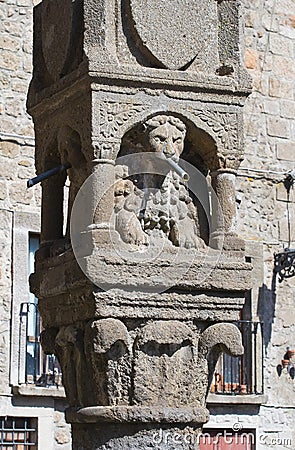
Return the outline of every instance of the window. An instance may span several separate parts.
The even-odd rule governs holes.
[[[26,306],[26,370],[25,368],[26,376],[26,382],[36,380],[37,376],[40,372],[40,347],[38,338],[40,334],[40,320],[37,307],[37,298],[31,293],[29,293],[29,300]],[[39,247],[39,236],[36,234],[29,234],[29,256],[28,267],[29,275],[34,272],[35,253]]]
[[[32,418],[3,417],[2,417],[1,418],[1,441],[0,439],[1,450],[25,450],[29,449],[33,450],[37,450],[37,428],[36,426],[37,420]]]
[[[232,430],[218,429],[205,429],[200,437],[200,450],[255,450],[255,430],[244,430],[237,432]]]
[[[28,302],[23,303],[21,306],[22,309],[21,316],[25,321],[25,330],[26,342],[25,347],[26,351],[25,366],[25,383],[32,383],[38,386],[49,387],[47,386],[55,385],[58,387],[61,383],[61,370],[57,358],[53,355],[45,355],[42,351],[39,338],[42,326],[37,306],[37,298],[31,293],[29,293]],[[28,268],[29,276],[34,270],[35,252],[39,249],[39,234],[29,234],[29,253]]]
[[[235,323],[241,331],[244,349],[244,354],[240,357],[232,357],[226,354],[222,354],[217,363],[211,386],[210,393],[221,394],[263,394],[264,389],[263,382],[263,328],[262,323],[246,320],[242,320]]]

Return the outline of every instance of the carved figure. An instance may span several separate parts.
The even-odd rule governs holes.
[[[92,396],[95,404],[104,405],[127,405],[129,402],[131,383],[130,379],[131,373],[130,344],[130,340],[127,329],[123,323],[118,319],[103,319],[89,322],[86,327],[85,332],[85,340],[84,345],[86,353],[88,357],[87,363],[90,371],[95,382],[95,387]]]
[[[181,177],[167,166],[167,175],[154,174],[153,161],[150,168],[146,169],[146,173],[137,175],[123,180],[124,176],[120,174],[115,186],[115,226],[122,240],[127,243],[136,245],[147,244],[148,236],[164,238],[175,246],[201,249],[205,247],[203,240],[198,235],[198,218],[196,208]],[[146,121],[143,125],[142,137],[137,133],[132,136],[132,143],[135,153],[140,149],[146,152],[154,152],[177,163],[183,150],[186,131],[186,126],[179,118],[168,115],[158,115]],[[148,241],[152,243],[152,239]]]
[[[85,379],[89,380],[89,375],[87,370],[86,359],[83,345],[84,341],[82,330],[72,325],[61,327],[56,335],[55,344],[55,351],[61,365],[63,374],[63,384],[64,384],[70,406],[87,406],[91,397],[91,386],[89,382],[85,385]]]
[[[138,220],[135,212],[140,206],[142,196],[140,192],[138,191],[130,180],[119,179],[116,183],[114,192],[115,198],[115,211],[116,215],[115,222],[115,227],[124,242],[126,243],[139,245],[147,243],[147,236],[143,231]]]
[[[134,403],[142,405],[161,405],[166,406],[199,404],[198,392],[195,388],[195,384],[198,377],[197,352],[196,338],[192,330],[185,324],[178,321],[169,320],[171,321],[157,321],[148,324],[142,329],[138,335],[134,345]]]

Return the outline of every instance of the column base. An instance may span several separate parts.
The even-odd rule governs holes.
[[[172,450],[176,449],[183,450],[195,450],[199,448],[198,443],[202,425],[208,421],[209,413],[205,407],[185,407],[181,408],[165,407],[143,407],[131,406],[105,407],[100,406],[77,409],[70,408],[66,411],[66,420],[72,423],[73,443],[73,450],[97,450],[106,448],[116,450],[136,450],[155,449]]]
[[[210,246],[215,249],[221,250],[225,252],[225,255],[237,257],[244,257],[245,251],[245,243],[243,239],[239,238],[237,234],[233,233],[225,233],[216,231],[211,234],[210,239]]]

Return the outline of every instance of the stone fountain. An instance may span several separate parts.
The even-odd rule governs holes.
[[[36,139],[36,168],[38,174],[65,163],[68,169],[42,181],[42,215],[41,246],[37,253],[35,272],[31,277],[31,290],[37,295],[44,329],[41,338],[44,351],[59,356],[69,408],[65,414],[72,427],[73,449],[143,449],[152,448],[189,450],[197,448],[197,436],[208,419],[206,399],[218,357],[222,351],[237,356],[243,353],[241,336],[233,322],[239,319],[246,291],[251,288],[251,265],[245,261],[243,241],[236,234],[235,176],[243,157],[243,130],[242,107],[251,90],[250,82],[241,60],[241,27],[238,0],[43,0],[34,10],[34,72],[28,96],[28,110],[34,120]]]

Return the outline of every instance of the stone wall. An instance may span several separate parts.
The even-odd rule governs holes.
[[[273,285],[273,254],[282,250],[288,246],[288,215],[287,192],[283,182],[287,173],[295,168],[295,66],[294,62],[295,52],[295,3],[291,0],[255,1],[244,1],[245,30],[247,47],[245,61],[253,80],[254,92],[247,101],[245,109],[245,159],[241,168],[261,169],[267,172],[240,171],[238,186],[241,197],[239,216],[240,233],[245,239],[263,243],[264,277],[259,304],[252,302],[256,309],[252,312],[265,322],[265,336],[266,350],[265,371],[269,402],[277,404],[287,403],[295,405],[291,394],[295,389],[294,383],[289,386],[289,395],[282,401],[283,380],[278,380],[275,368],[283,357],[287,346],[294,347],[295,315],[294,309],[295,289],[295,278]],[[291,248],[295,243],[295,200],[294,189],[291,189],[289,206],[291,231]]]
[[[295,168],[295,15],[295,4],[293,0],[246,0],[242,1],[246,40],[245,63],[253,80],[254,91],[248,99],[244,111],[245,159],[241,166],[237,182],[238,194],[238,222],[240,235],[251,243],[248,247],[250,256],[260,257],[263,268],[263,275],[254,269],[255,284],[260,287],[252,294],[252,311],[253,319],[264,321],[265,361],[265,393],[268,399],[259,409],[254,405],[233,405],[221,408],[215,405],[210,408],[212,415],[208,426],[231,428],[237,422],[245,429],[257,428],[257,449],[274,448],[293,448],[295,440],[294,428],[295,384],[285,369],[279,377],[277,368],[284,356],[287,345],[294,349],[295,314],[294,310],[295,296],[295,279],[286,280],[281,283],[273,280],[274,253],[281,251],[288,246],[288,223],[287,192],[283,182],[287,173]],[[293,188],[290,193],[291,249],[295,247],[295,194]],[[271,446],[271,437],[278,442]],[[285,445],[279,443],[285,438]],[[256,172],[260,168],[262,172]]]
[[[15,237],[20,233],[26,233],[27,240],[29,231],[36,231],[35,222],[40,222],[40,186],[30,190],[26,189],[26,181],[35,175],[34,156],[34,132],[32,122],[26,111],[26,98],[32,70],[32,15],[34,0],[0,0],[0,168],[0,415],[40,417],[39,442],[47,449],[68,449],[70,440],[69,428],[65,423],[62,412],[64,408],[63,400],[56,400],[47,395],[39,397],[33,401],[31,396],[21,396],[11,399],[11,383],[13,372],[17,370],[18,361],[14,351],[10,362],[10,350],[14,343],[14,333],[18,325],[11,331],[10,326],[13,315],[19,318],[19,296],[21,295],[26,299],[29,288],[27,279],[24,285],[16,287],[13,283],[20,284],[13,274],[12,267],[27,265],[28,255],[20,257],[27,245],[16,244]],[[28,218],[28,228],[19,230],[18,218],[21,213],[26,213]],[[30,227],[30,215],[32,218]],[[48,446],[51,440],[52,446]]]
[[[38,191],[26,192],[26,179],[34,174],[34,158],[33,135],[33,130],[31,122],[26,112],[26,96],[31,73],[32,10],[32,2],[25,0],[11,0],[0,3],[0,44],[1,52],[0,67],[1,71],[0,82],[0,113],[1,120],[0,133],[0,184],[1,250],[1,272],[0,276],[1,290],[0,299],[1,317],[0,327],[1,333],[0,355],[1,379],[1,391],[8,391],[8,359],[10,340],[9,326],[11,303],[11,286],[12,240],[13,214],[15,210],[38,211],[40,197]],[[8,134],[16,134],[30,136],[26,139],[13,137]]]
[[[283,181],[287,172],[295,168],[295,102],[294,91],[295,69],[295,4],[293,0],[242,0],[246,42],[245,63],[253,79],[254,92],[247,101],[245,109],[245,160],[239,173],[237,184],[239,196],[239,229],[241,236],[250,241],[253,254],[258,254],[264,269],[264,276],[257,272],[257,288],[252,297],[253,317],[265,322],[265,385],[268,398],[260,408],[254,405],[230,405],[222,408],[215,404],[210,407],[212,415],[208,427],[230,427],[238,421],[245,428],[257,428],[257,435],[271,434],[272,436],[291,437],[294,445],[294,382],[285,371],[279,376],[276,369],[284,355],[287,346],[294,347],[295,315],[294,310],[295,278],[276,285],[276,293],[273,289],[273,253],[282,250],[288,242],[287,197]],[[38,187],[26,190],[26,180],[34,175],[34,147],[32,122],[26,112],[26,95],[31,76],[32,22],[32,0],[0,0],[0,70],[0,258],[0,395],[10,396],[9,376],[10,326],[12,293],[12,263],[17,256],[12,252],[14,215],[16,210],[39,215],[40,191]],[[52,441],[57,448],[68,448],[68,430],[65,426],[60,405],[53,402],[51,406]],[[292,246],[295,247],[295,194],[291,191],[289,210],[291,219]],[[0,403],[5,406],[0,413],[13,415],[14,408],[1,396]],[[272,448],[260,442],[258,448]],[[36,414],[36,409],[32,409],[31,415]],[[266,171],[258,173],[250,169]],[[14,414],[21,414],[19,409]]]

